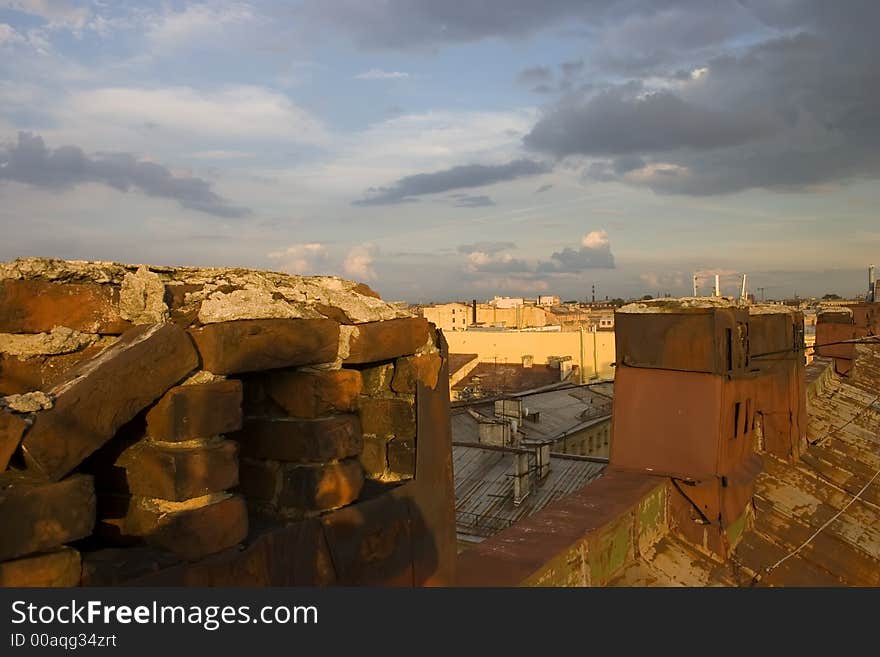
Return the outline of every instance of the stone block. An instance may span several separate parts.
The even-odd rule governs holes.
[[[366,477],[373,480],[383,481],[388,469],[387,439],[383,437],[379,437],[372,435],[363,436],[363,446],[360,458],[361,463],[365,471]]]
[[[0,408],[0,472],[6,469],[12,456],[20,443],[24,433],[27,428],[27,424],[22,417]]]
[[[40,355],[23,358],[13,355],[0,353],[0,396],[17,394],[48,389],[56,384],[72,369],[82,362],[100,353],[107,346],[103,343],[92,345],[80,351],[67,354],[53,355]]]
[[[247,418],[242,431],[231,436],[240,442],[242,454],[249,457],[297,463],[323,463],[355,456],[361,452],[362,440],[358,418],[354,415],[339,415],[315,419],[281,418]]]
[[[9,561],[0,562],[0,587],[71,587],[79,585],[81,576],[81,560],[79,551],[69,547],[64,547],[59,550],[25,557]]]
[[[357,398],[361,391],[362,384],[360,372],[352,370],[341,369],[321,372],[279,371],[269,376],[266,387],[269,396],[291,416],[306,418],[314,418],[333,412],[349,412],[354,410]]]
[[[154,440],[174,442],[210,437],[235,431],[241,428],[242,418],[242,383],[237,380],[226,380],[208,383],[184,385],[171,388],[146,415],[148,436]]]
[[[426,387],[433,389],[436,385],[442,361],[439,353],[432,353],[398,359],[395,365],[395,372],[391,384],[392,391],[411,394],[416,392],[417,384],[420,380]]]
[[[390,363],[386,363],[377,366],[364,369],[361,371],[362,383],[362,393],[369,396],[381,396],[391,393],[391,385],[394,375],[394,365]]]
[[[318,511],[342,507],[355,501],[360,493],[364,480],[363,468],[357,459],[349,459],[340,462],[315,466],[303,466],[286,464],[282,466],[282,485],[277,498],[277,506],[281,508],[294,508],[309,511]]]
[[[46,482],[18,472],[0,473],[0,548],[0,562],[33,553],[51,550],[61,545],[87,536],[91,533],[95,520],[95,499],[93,481],[90,476],[77,474],[59,482]]]
[[[38,333],[51,331],[55,326],[63,326],[87,333],[110,334],[120,334],[130,328],[131,324],[120,317],[118,305],[118,291],[112,287],[93,283],[57,283],[41,280],[25,280],[7,279],[0,282],[0,333]]]
[[[184,559],[193,560],[215,553],[239,543],[247,536],[248,526],[247,510],[243,498],[237,495],[208,495],[183,502],[169,502],[152,498],[132,497],[126,515],[118,525],[123,536],[138,537],[149,545],[166,550]]]
[[[37,413],[33,425],[25,436],[22,446],[28,468],[53,480],[61,478],[112,437],[118,429],[198,366],[197,355],[185,331],[174,324],[141,325],[129,331],[113,345],[69,372],[65,379],[50,391],[55,399],[53,408]]]
[[[190,331],[201,355],[204,369],[219,374],[230,374],[250,372],[331,362],[337,358],[339,344],[339,326],[336,322],[325,319],[260,319],[223,322],[212,324]]]
[[[415,441],[411,439],[392,439],[387,445],[388,475],[394,480],[410,479],[415,476],[416,456]]]
[[[157,443],[151,440],[141,440],[124,450],[116,461],[115,466],[124,471],[124,491],[139,496],[157,498],[172,501],[181,501],[223,491],[236,486],[238,482],[238,445],[232,440],[211,439],[184,443]],[[98,486],[102,481],[98,475]]]
[[[362,364],[389,360],[413,354],[427,344],[430,333],[428,321],[423,318],[401,318],[367,323],[357,325],[356,331],[351,337],[349,348],[349,356],[343,361],[348,364]]]
[[[239,485],[238,489],[249,501],[274,502],[281,487],[281,463],[277,461],[255,459],[244,457],[240,461],[239,476]]]
[[[406,399],[394,398],[372,398],[361,396],[358,403],[362,430],[365,435],[369,434],[386,438],[414,438],[416,434],[416,420],[414,404]]]

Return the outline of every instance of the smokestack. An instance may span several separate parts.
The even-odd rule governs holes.
[[[719,297],[721,296],[720,291],[720,276],[719,274],[715,274],[715,278],[714,295],[715,297]]]
[[[595,284],[593,284],[592,287],[592,302],[594,305],[596,300],[595,291]]]
[[[747,274],[744,273],[742,276],[742,282],[740,300],[745,301],[747,297]]]
[[[870,302],[875,302],[880,301],[876,297],[876,286],[875,271],[875,267],[873,264],[868,266],[868,296],[867,300]]]
[[[693,296],[697,298],[698,288],[698,281],[697,276],[695,273],[693,276]]]
[[[472,303],[472,324],[475,325],[477,324],[477,300],[473,298]]]

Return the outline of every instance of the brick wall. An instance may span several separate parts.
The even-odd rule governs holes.
[[[0,265],[0,489],[0,585],[58,585],[143,583],[218,585],[353,584],[423,584],[451,582],[454,535],[446,348],[435,327],[384,302],[366,286],[328,277],[305,277],[238,269],[168,268],[26,259]]]

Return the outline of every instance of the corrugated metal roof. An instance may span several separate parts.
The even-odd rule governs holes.
[[[532,474],[532,491],[518,506],[513,504],[514,453],[484,449],[478,446],[465,446],[455,445],[453,449],[453,464],[455,483],[457,528],[459,535],[466,535],[476,540],[488,537],[543,508],[551,502],[578,489],[601,475],[606,465],[571,457],[551,456],[550,472],[539,485]],[[529,455],[530,471],[535,467],[534,455]]]
[[[556,437],[581,425],[587,421],[599,418],[607,418],[611,411],[610,398],[613,393],[613,385],[609,383],[602,383],[569,387],[519,396],[523,403],[523,407],[531,413],[539,412],[539,422],[525,421],[519,423],[519,429],[524,440],[544,440]],[[494,401],[457,407],[452,410],[452,428],[453,440],[457,442],[478,442],[478,421],[467,412],[468,407],[486,418],[495,418]]]

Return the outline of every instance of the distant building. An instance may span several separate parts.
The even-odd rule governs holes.
[[[560,296],[555,296],[545,295],[543,296],[538,296],[537,301],[537,305],[542,306],[559,306],[561,303]]]
[[[428,321],[433,323],[440,329],[444,331],[460,331],[467,330],[468,326],[471,322],[472,309],[469,305],[462,303],[447,303],[435,305],[426,306],[421,309],[422,314]]]
[[[522,298],[504,297],[495,296],[492,301],[489,302],[490,305],[500,309],[513,308],[524,305],[526,301]]]

